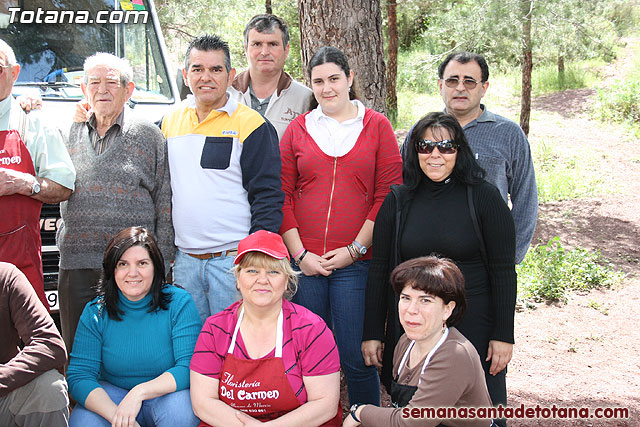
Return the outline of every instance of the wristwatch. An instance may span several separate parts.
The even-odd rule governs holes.
[[[33,178],[33,182],[31,188],[32,192],[31,194],[32,196],[37,194],[41,191],[41,187],[39,182],[35,176]]]
[[[361,403],[355,403],[357,404],[353,404],[350,409],[350,414],[356,422],[361,423],[361,421],[357,418],[356,413],[356,411],[359,407],[365,405]]]
[[[360,256],[364,256],[367,252],[367,247],[362,245],[358,242],[355,239],[352,243],[357,250],[360,255]]]

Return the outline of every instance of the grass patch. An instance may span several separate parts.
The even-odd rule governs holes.
[[[614,270],[612,265],[601,256],[599,252],[591,252],[580,247],[573,249],[565,249],[560,242],[558,237],[554,237],[546,245],[542,245],[531,248],[522,263],[517,266],[518,280],[518,295],[521,300],[527,300],[555,302],[555,301],[566,302],[566,295],[569,290],[587,290],[597,288],[608,288],[621,281],[624,275]]]
[[[597,164],[603,160],[595,158],[596,154],[590,152],[576,153],[561,152],[560,148],[545,139],[540,139],[532,148],[538,191],[539,203],[554,201],[568,200],[600,194],[606,191],[603,175],[595,172]]]
[[[628,125],[636,135],[640,135],[640,43],[636,43],[634,47],[634,58],[633,63],[629,70],[623,78],[613,83],[610,87],[603,89],[598,89],[598,95],[595,110],[599,119],[605,122],[614,121]]]
[[[640,127],[640,78],[618,81],[608,88],[598,90],[598,101],[597,110],[600,120],[605,121],[614,121],[634,125]]]
[[[398,91],[398,111],[396,119],[392,121],[392,125],[395,130],[401,130],[399,129],[409,130],[416,121],[428,113],[434,111],[442,111],[444,107],[442,100],[439,95],[432,95],[412,90],[403,89]],[[403,141],[397,141],[400,143]]]
[[[589,87],[593,87],[602,77],[598,71],[605,63],[602,61],[591,60],[589,61],[571,62],[566,65],[564,73],[559,73],[556,65],[548,64],[543,64],[535,65],[532,74],[532,97],[540,96],[569,89],[577,89]],[[522,86],[522,77],[520,68],[514,68],[508,71],[506,75],[510,81],[510,86],[514,96],[520,97]]]

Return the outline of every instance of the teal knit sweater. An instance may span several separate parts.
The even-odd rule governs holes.
[[[83,405],[90,392],[96,388],[100,387],[99,380],[104,380],[114,385],[128,390],[139,384],[153,379],[165,372],[172,373],[178,390],[189,388],[189,365],[202,324],[193,299],[187,291],[170,285],[165,285],[164,290],[172,296],[168,309],[148,313],[151,297],[150,293],[138,302],[131,302],[120,293],[119,307],[124,311],[121,322],[111,319],[99,303],[97,298],[87,304],[80,319],[75,338],[67,375],[70,394],[78,402]]]

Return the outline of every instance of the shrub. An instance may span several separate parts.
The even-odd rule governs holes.
[[[586,290],[603,287],[608,288],[622,280],[623,274],[614,270],[612,265],[604,260],[599,251],[592,252],[580,247],[573,249],[565,249],[560,242],[559,237],[555,237],[546,244],[531,248],[524,260],[517,268],[518,276],[518,291],[519,299],[524,300],[531,299],[535,301],[557,301],[566,302],[566,293],[571,290]]]
[[[611,120],[621,122],[626,122],[640,124],[640,78],[617,82],[608,89],[598,89],[598,114],[602,120]]]

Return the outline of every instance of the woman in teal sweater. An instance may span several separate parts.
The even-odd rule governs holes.
[[[119,232],[109,243],[104,254],[102,279],[99,286],[97,298],[87,304],[81,317],[76,334],[67,375],[71,395],[78,403],[70,418],[70,426],[197,426],[198,421],[192,411],[189,393],[189,364],[201,326],[199,315],[191,296],[184,290],[164,283],[165,272],[163,258],[152,233],[141,227],[130,227]]]

